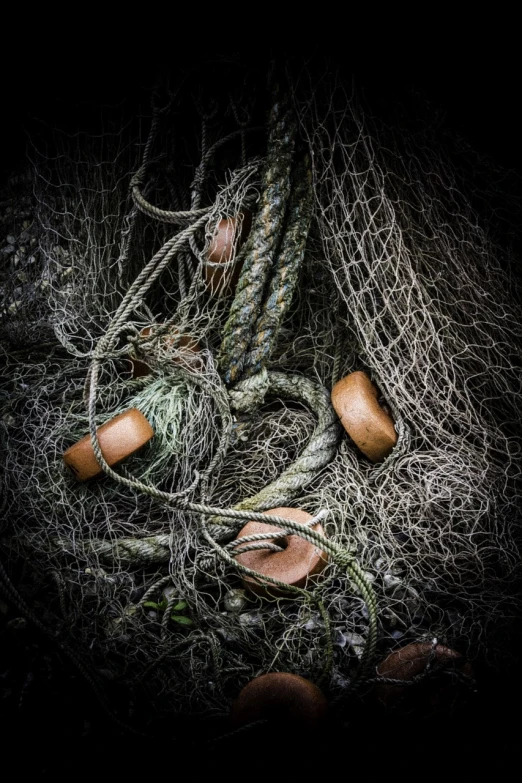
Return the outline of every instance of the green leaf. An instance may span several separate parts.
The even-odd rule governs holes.
[[[187,608],[188,604],[186,600],[181,600],[174,606],[173,607],[173,611],[180,611],[186,608]]]
[[[152,601],[148,601],[143,604],[144,607],[156,609],[156,610],[160,609],[160,605],[157,603]]]
[[[193,625],[193,621],[191,618],[181,615],[173,615],[172,614],[171,619],[176,622],[183,625]]]

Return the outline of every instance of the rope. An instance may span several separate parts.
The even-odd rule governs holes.
[[[290,306],[298,278],[298,274],[304,255],[311,220],[313,199],[311,173],[308,155],[297,162],[293,175],[293,186],[290,197],[285,230],[277,258],[277,265],[271,278],[267,297],[255,327],[245,362],[245,377],[255,374],[265,366],[273,352],[282,322]]]
[[[269,123],[270,127],[266,168],[264,172],[261,202],[250,233],[242,271],[224,330],[218,361],[225,382],[229,384],[239,380],[261,305],[261,301],[282,231],[286,206],[290,192],[290,173],[295,133],[295,124],[286,101],[278,97],[273,105]]]

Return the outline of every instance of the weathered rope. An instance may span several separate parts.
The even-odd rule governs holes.
[[[230,140],[242,135],[245,131],[241,128],[216,141],[212,146],[205,150],[200,163],[197,168],[192,186],[192,197],[193,205],[190,210],[178,211],[167,210],[154,206],[145,198],[140,189],[143,184],[149,161],[144,162],[132,178],[130,184],[131,193],[135,206],[143,213],[161,222],[170,224],[181,225],[211,212],[211,207],[199,208],[203,184],[211,157],[218,148]],[[260,128],[249,128],[251,132]]]
[[[305,155],[296,164],[292,178],[292,188],[287,212],[286,225],[277,258],[277,264],[270,281],[268,294],[255,327],[245,361],[244,378],[257,373],[265,366],[274,349],[282,322],[290,306],[298,278],[299,271],[303,258],[311,220],[313,195],[309,156]]]
[[[334,457],[342,434],[338,418],[331,405],[329,393],[324,387],[298,375],[289,375],[279,372],[268,372],[267,394],[304,403],[314,412],[318,420],[310,441],[300,456],[273,482],[255,495],[234,506],[238,510],[249,509],[260,510],[282,506],[302,491]],[[253,379],[247,379],[230,392],[233,407],[243,411],[248,404],[248,384]]]
[[[295,122],[285,99],[278,98],[272,106],[266,167],[264,172],[261,202],[248,240],[244,264],[228,319],[225,325],[218,361],[224,380],[228,384],[238,381],[243,369],[249,344],[260,312],[263,294],[281,235],[290,188],[290,174],[295,136]]]

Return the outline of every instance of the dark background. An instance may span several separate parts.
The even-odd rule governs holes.
[[[68,770],[71,754],[77,771],[80,757],[96,766],[96,778],[102,771],[125,773],[162,768],[161,756],[166,753],[173,772],[186,760],[205,765],[197,750],[198,728],[194,725],[193,746],[176,744],[177,727],[173,726],[171,745],[126,737],[125,731],[108,717],[87,682],[64,654],[34,628],[17,621],[20,612],[7,601],[7,611],[0,615],[0,682],[12,693],[0,705],[0,720],[5,721],[0,736],[9,747],[19,743],[32,750],[19,758],[20,768],[44,773]],[[195,56],[173,50],[161,57],[145,57],[138,47],[109,51],[104,47],[86,57],[84,48],[75,53],[74,44],[58,47],[52,44],[26,48],[23,70],[7,66],[0,77],[3,120],[0,127],[0,182],[23,162],[27,129],[33,117],[69,130],[89,130],[91,104],[126,102],[131,107],[143,104],[158,72],[174,70]],[[329,729],[329,735],[317,738],[318,745],[342,748],[346,773],[360,764],[362,756],[393,772],[426,773],[433,763],[413,767],[414,759],[464,762],[470,769],[490,757],[499,763],[508,759],[518,744],[517,716],[520,688],[519,677],[483,671],[479,694],[457,714],[419,722],[415,717],[400,721],[361,708],[361,714]],[[513,184],[522,173],[517,78],[511,62],[496,60],[494,66],[478,51],[443,69],[427,72],[416,66],[417,60],[401,68],[388,64],[372,70],[339,54],[332,57],[344,74],[384,105],[390,100],[415,101],[420,94],[438,108],[443,121],[481,154],[514,173]],[[240,747],[225,744],[211,755],[217,770]],[[255,754],[255,742],[243,740],[243,749]],[[242,52],[243,56],[259,62],[255,54]],[[272,759],[282,749],[279,738]]]
[[[23,130],[28,118],[35,116],[73,131],[89,122],[88,103],[118,103],[122,101],[137,105],[144,100],[159,73],[168,73],[219,54],[216,48],[197,54],[179,50],[179,44],[166,54],[149,56],[131,47],[127,50],[101,43],[99,55],[87,57],[81,47],[76,51],[73,43],[61,41],[59,46],[41,44],[23,51],[22,68],[6,66],[0,73],[1,98],[3,106],[1,129],[1,171],[4,176],[23,155],[25,141]],[[374,57],[361,58],[316,47],[305,55],[293,52],[287,55],[276,49],[274,55],[282,59],[289,56],[294,61],[329,56],[333,65],[338,66],[348,83],[353,77],[356,84],[383,100],[406,100],[411,93],[422,95],[440,109],[448,125],[464,137],[479,152],[490,157],[500,165],[522,173],[522,153],[520,139],[519,65],[507,56],[500,58],[486,57],[479,48],[472,53],[463,49],[459,58],[444,57],[434,66],[415,55],[406,63],[391,57],[377,64]],[[237,53],[257,69],[271,55],[243,49]]]

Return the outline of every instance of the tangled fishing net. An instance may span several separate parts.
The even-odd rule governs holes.
[[[512,617],[518,613],[520,493],[520,322],[509,252],[479,209],[492,193],[472,191],[434,127],[420,120],[389,123],[375,116],[327,70],[320,78],[296,69],[265,78],[225,62],[226,80],[188,73],[180,83],[154,92],[151,117],[126,119],[122,109],[103,109],[99,133],[31,135],[28,168],[12,178],[2,199],[3,247],[1,348],[5,364],[2,404],[3,464],[2,581],[9,594],[55,636],[101,693],[107,682],[120,682],[159,714],[224,715],[240,687],[260,673],[292,671],[320,684],[334,704],[375,677],[375,664],[398,646],[435,638],[469,658],[497,664],[506,657]],[[249,519],[277,506],[294,506],[321,520],[325,538],[307,526],[309,539],[329,553],[329,564],[314,585],[276,600],[245,591],[232,540]],[[342,430],[328,400],[333,383],[354,370],[364,370],[376,384],[394,419],[399,442],[383,463],[371,464]],[[156,432],[150,443],[120,466],[109,468],[97,446],[96,427],[131,407],[142,411]],[[250,235],[228,266],[244,261],[236,291],[214,290],[208,255],[219,221],[253,215]],[[88,432],[106,477],[81,484],[65,469],[62,453]],[[287,533],[305,534],[278,517],[268,517]],[[131,362],[145,361],[148,371],[133,374]]]

